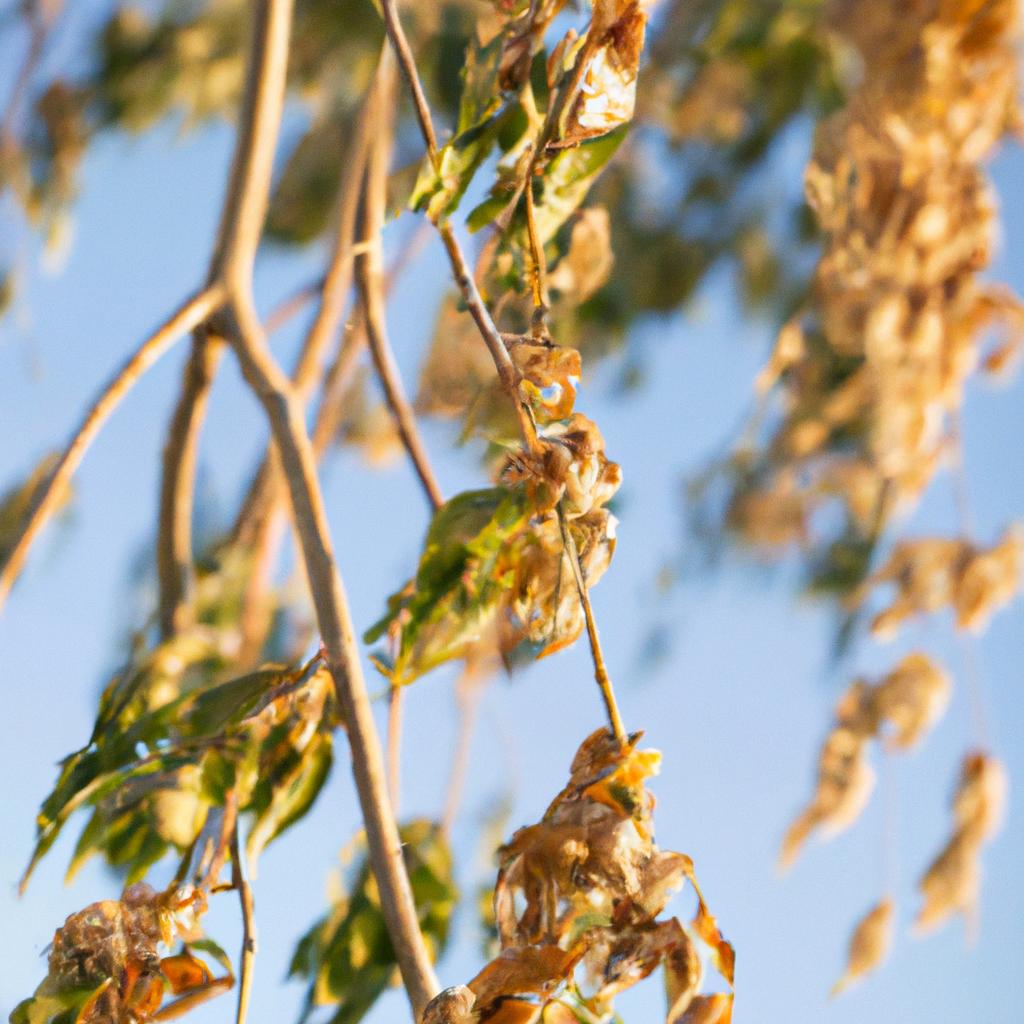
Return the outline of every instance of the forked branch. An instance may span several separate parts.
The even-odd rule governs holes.
[[[266,206],[283,102],[293,0],[257,0],[242,121],[231,175],[240,197],[234,209],[238,222],[224,251],[225,284],[228,291],[227,332],[247,382],[264,407],[284,473],[317,620],[350,741],[353,770],[366,830],[370,859],[380,892],[381,907],[406,989],[416,1018],[439,989],[420,929],[386,783],[382,751],[372,713],[345,591],[336,567],[324,505],[317,477],[315,455],[306,427],[302,405],[293,386],[269,352],[252,296],[252,267]]]

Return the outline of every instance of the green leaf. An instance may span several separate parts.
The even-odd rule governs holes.
[[[388,613],[366,632],[365,639],[370,643],[388,633],[397,633],[397,651],[387,672],[395,683],[405,685],[441,663],[462,656],[481,637],[496,612],[501,594],[511,585],[510,567],[502,557],[528,524],[527,503],[522,489],[495,488],[458,494],[438,510],[429,529],[415,579],[390,599]]]
[[[397,964],[380,905],[375,882],[365,856],[357,867],[350,894],[340,897],[330,911],[301,938],[293,955],[288,974],[308,978],[307,1008],[323,1005],[334,1005],[332,1024],[354,1024],[362,1019],[393,980]],[[401,827],[402,848],[421,928],[435,957],[444,949],[458,893],[453,881],[450,851],[437,823],[417,819]]]
[[[595,178],[623,142],[627,130],[625,126],[605,135],[561,152],[546,167],[535,205],[537,228],[542,244],[550,241],[561,227],[584,200]]]
[[[350,119],[334,117],[314,124],[293,149],[274,188],[267,215],[267,234],[276,241],[294,244],[308,243],[324,232],[328,226],[337,195]]]
[[[500,114],[495,114],[490,119],[459,134],[438,151],[438,168],[431,163],[429,156],[425,158],[409,200],[410,209],[424,211],[433,222],[443,221],[456,210],[476,171],[490,153],[496,139]]]
[[[333,743],[331,733],[325,732],[316,735],[305,750],[301,760],[286,782],[274,787],[269,801],[265,809],[258,813],[247,840],[247,851],[250,858],[255,860],[266,846],[293,824],[303,818],[312,806],[326,781],[333,763]]]
[[[233,971],[230,958],[221,946],[212,939],[204,936],[203,938],[188,943],[188,949],[192,951],[198,951],[207,955],[222,967],[228,975],[233,976]]]

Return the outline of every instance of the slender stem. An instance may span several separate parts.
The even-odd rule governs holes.
[[[471,269],[451,226],[447,221],[436,224],[451,264],[456,284],[492,356],[502,385],[516,409],[523,438],[529,450],[536,453],[540,446],[531,411],[519,393],[519,374],[477,288]],[[419,124],[431,161],[437,166],[437,144],[431,116],[412,53],[398,17],[396,0],[381,0],[387,33],[395,51],[401,71],[412,96]]]
[[[223,291],[217,286],[209,286],[187,299],[152,335],[143,342],[107,383],[70,440],[45,484],[40,490],[0,573],[0,608],[4,602],[22,567],[32,543],[45,524],[60,505],[68,484],[90,445],[106,421],[140,377],[151,366],[181,337],[211,315],[223,301]]]
[[[438,150],[435,132],[429,107],[416,67],[413,55],[398,14],[396,0],[382,0],[382,8],[387,36],[395,51],[404,78],[411,95],[420,129],[432,164],[436,167],[438,160]]]
[[[561,506],[558,507],[558,515],[564,546],[575,581],[585,621],[594,667],[595,679],[601,693],[612,732],[621,744],[625,745],[628,737],[619,712],[612,684],[606,668],[597,628],[589,596],[589,591],[583,572],[576,544]]]
[[[172,417],[163,451],[156,551],[158,587],[158,621],[162,638],[167,639],[183,626],[188,609],[193,568],[192,525],[199,440],[214,377],[223,352],[222,339],[208,333],[204,326],[194,332],[190,355],[185,368],[182,387]]]
[[[326,281],[325,275],[321,275],[300,286],[280,301],[266,316],[265,329],[268,335],[274,334],[305,308],[308,303],[321,293]]]
[[[441,832],[446,838],[450,837],[461,803],[466,781],[482,686],[473,669],[468,664],[456,685],[456,696],[459,714],[457,735],[453,751],[441,828]]]
[[[546,261],[543,246],[540,241],[536,221],[532,178],[528,178],[525,183],[525,201],[527,228],[533,273],[532,288],[535,309],[533,327],[535,334],[543,334],[545,319],[550,306],[548,290]]]
[[[239,988],[236,1018],[236,1024],[245,1024],[250,1003],[257,946],[253,893],[247,877],[245,858],[239,838],[236,820],[231,836],[232,888],[238,891],[243,928],[243,934],[240,958]]]
[[[437,226],[451,264],[456,284],[470,313],[474,320],[494,361],[500,382],[515,407],[522,435],[529,450],[535,454],[541,448],[532,412],[521,396],[519,388],[520,375],[508,352],[504,341],[483,301],[464,253],[449,223],[445,222]]]
[[[368,344],[376,372],[399,434],[432,509],[436,511],[443,503],[442,493],[432,468],[394,358],[387,333],[384,294],[384,277],[382,235],[385,220],[387,175],[390,161],[394,74],[391,54],[389,50],[382,56],[375,88],[376,136],[367,165],[363,209],[362,240],[367,250],[356,259],[356,278],[366,325]]]

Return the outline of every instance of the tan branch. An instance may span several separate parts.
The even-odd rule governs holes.
[[[578,550],[561,506],[557,510],[565,552],[568,558],[582,608],[594,667],[595,680],[598,685],[612,732],[624,746],[628,738],[617,704],[612,684],[605,664],[595,619],[589,595],[589,590],[580,561]]]
[[[47,521],[60,505],[61,497],[88,448],[106,421],[138,379],[154,363],[182,336],[209,317],[222,301],[223,292],[219,286],[209,286],[185,301],[135,352],[114,375],[101,392],[72,437],[47,481],[37,496],[6,562],[0,571],[0,608],[4,602],[22,567],[32,543]]]
[[[315,454],[306,428],[302,404],[292,384],[271,356],[253,304],[251,270],[269,192],[270,174],[283,101],[293,0],[256,0],[246,96],[233,173],[242,183],[237,211],[240,226],[230,234],[224,253],[225,281],[229,296],[228,322],[230,339],[246,380],[265,409],[285,477],[316,616],[350,741],[353,771],[367,834],[370,860],[378,885],[382,910],[410,1002],[416,1018],[439,989],[418,920],[387,788],[381,747],[363,677],[359,651],[343,585],[336,568],[323,501],[317,477]]]
[[[350,740],[353,770],[367,834],[370,859],[380,892],[382,909],[404,983],[416,1018],[439,989],[421,933],[388,793],[382,753],[363,676],[358,647],[343,586],[336,569],[325,511],[316,474],[315,455],[307,433],[301,409],[290,383],[269,354],[250,298],[239,294],[234,306],[238,321],[233,343],[247,381],[264,405],[282,463],[317,619]]]

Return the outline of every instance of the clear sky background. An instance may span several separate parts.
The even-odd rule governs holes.
[[[643,324],[631,340],[630,357],[641,359],[647,383],[628,397],[614,387],[624,364],[615,357],[586,375],[578,407],[597,421],[624,473],[618,551],[593,596],[625,720],[664,754],[663,774],[655,782],[659,843],[693,856],[707,897],[738,952],[737,1024],[892,1022],[1014,1024],[1022,1019],[1020,967],[1024,946],[1024,701],[1021,694],[1022,602],[999,614],[977,650],[985,687],[991,741],[1014,781],[1006,830],[986,852],[981,939],[969,950],[959,921],[923,941],[906,933],[917,906],[914,882],[949,834],[949,793],[971,735],[960,653],[946,616],[912,626],[891,646],[863,644],[840,674],[829,661],[833,630],[827,610],[794,599],[795,565],[765,574],[729,561],[712,575],[688,578],[666,598],[655,593],[656,572],[683,544],[681,483],[729,438],[749,400],[752,379],[771,345],[770,327],[743,321],[725,275],[717,275],[684,314]],[[71,825],[19,900],[14,887],[30,853],[35,810],[53,782],[56,761],[86,740],[99,687],[117,663],[134,604],[127,580],[132,563],[152,556],[160,451],[186,352],[183,344],[145,377],[102,433],[78,475],[73,515],[40,543],[0,620],[2,829],[0,847],[0,1006],[6,1014],[45,974],[44,949],[67,914],[119,891],[118,881],[95,861],[66,889],[61,880],[81,823]],[[60,274],[32,274],[16,314],[0,324],[0,482],[8,483],[65,438],[109,372],[204,274],[230,152],[231,130],[220,124],[183,139],[167,124],[140,140],[108,135],[89,151],[69,256]],[[831,1003],[826,995],[844,960],[849,928],[882,893],[885,802],[880,791],[855,830],[825,845],[814,843],[791,875],[781,880],[773,867],[780,835],[812,785],[815,759],[839,688],[854,670],[881,671],[922,643],[959,678],[953,706],[924,747],[896,763],[900,936],[889,965],[857,991]],[[482,821],[507,794],[514,799],[509,829],[535,820],[564,782],[573,751],[602,718],[583,645],[489,687],[474,744],[471,781],[455,836],[460,881],[470,893],[484,870],[474,839]],[[255,885],[260,938],[253,1023],[295,1020],[303,991],[282,981],[295,941],[322,912],[337,853],[359,824],[342,737],[335,772],[311,816],[264,855]],[[360,629],[376,619],[386,597],[411,571],[426,522],[424,504],[406,464],[374,472],[346,452],[324,472],[325,493],[338,555]],[[972,383],[965,419],[969,482],[979,536],[987,542],[1024,509],[1024,388],[1019,380],[1002,387]],[[455,722],[452,671],[441,670],[418,682],[408,694],[402,816],[437,815],[443,803]],[[226,516],[267,437],[261,415],[229,358],[216,384],[202,452],[204,491]],[[397,289],[389,309],[394,345],[408,381],[413,381],[445,280],[440,249],[432,244]],[[1008,149],[995,165],[1007,238],[995,275],[1024,290],[1024,155]],[[259,261],[257,286],[264,309],[319,270],[323,254],[266,251]],[[483,481],[472,451],[452,451],[452,427],[431,423],[423,429],[447,494]],[[482,965],[472,898],[461,911],[440,974],[445,985],[467,981]],[[950,533],[955,523],[948,479],[942,476],[906,530]],[[663,1018],[663,990],[656,976],[619,1001],[628,1024],[650,1024]],[[207,930],[232,952],[238,948],[236,904],[231,895],[216,899]],[[652,621],[671,636],[669,656],[652,665],[640,655]],[[407,1019],[401,995],[383,998],[369,1019],[377,1024]],[[200,1023],[230,1019],[234,997],[224,997],[190,1018]],[[804,137],[783,162],[791,181],[806,157]],[[283,359],[293,354],[301,323],[273,343]],[[393,247],[412,223],[408,214],[388,236]]]

